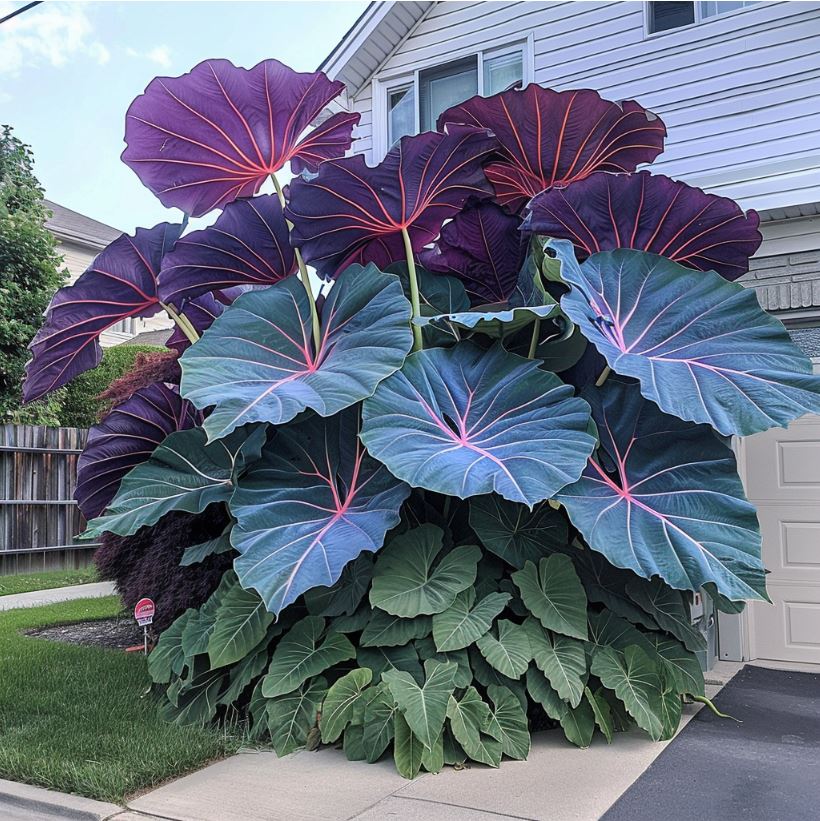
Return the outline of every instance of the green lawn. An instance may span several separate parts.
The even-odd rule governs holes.
[[[242,739],[214,728],[182,727],[165,723],[158,716],[153,698],[143,696],[148,684],[144,657],[119,651],[63,644],[20,635],[25,628],[116,616],[121,609],[117,598],[76,601],[0,613],[0,777],[119,803],[129,795],[238,750]]]
[[[0,576],[0,596],[88,583],[99,581],[94,565],[78,570],[66,570],[4,576]]]

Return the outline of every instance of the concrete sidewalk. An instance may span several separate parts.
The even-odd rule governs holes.
[[[77,599],[102,597],[114,594],[114,582],[99,582],[93,583],[56,588],[4,596],[0,596],[0,611],[45,605]]]

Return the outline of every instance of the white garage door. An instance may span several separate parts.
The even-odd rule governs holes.
[[[820,416],[808,416],[793,423],[787,430],[774,429],[744,440],[746,488],[748,497],[757,506],[763,539],[763,563],[769,571],[767,586],[773,605],[754,603],[749,608],[749,639],[751,658],[804,663],[820,664]]]

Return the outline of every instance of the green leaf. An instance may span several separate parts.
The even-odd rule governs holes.
[[[664,729],[662,698],[662,684],[657,666],[639,646],[627,646],[622,653],[610,648],[597,649],[592,659],[591,672],[599,678],[605,687],[613,690],[640,727],[646,731],[656,741],[662,737]]]
[[[587,601],[585,592],[569,557],[562,554],[555,554],[540,560],[537,568],[532,562],[526,562],[523,569],[511,575],[520,591],[523,602],[545,628],[569,636],[586,640],[588,636],[587,623]]]
[[[191,614],[182,632],[181,645],[187,659],[191,659],[195,656],[207,653],[210,638],[216,625],[217,612],[229,591],[238,585],[235,573],[229,570],[223,575],[217,588],[200,608]]]
[[[442,731],[446,714],[448,700],[454,689],[454,678],[456,671],[456,664],[430,660],[425,663],[425,684],[420,687],[408,673],[397,671],[388,671],[383,674],[383,680],[387,683],[398,706],[414,734],[427,749],[431,749]]]
[[[654,577],[649,583],[631,582],[627,585],[627,592],[634,601],[650,614],[661,629],[667,631],[684,643],[689,650],[693,652],[706,650],[706,639],[692,624],[689,604],[682,591],[673,589],[658,577]]]
[[[371,395],[379,382],[400,368],[413,343],[409,324],[411,309],[396,278],[371,266],[350,266],[337,280],[326,298],[321,314],[321,337],[316,353],[309,342],[311,331],[311,309],[303,284],[293,275],[267,288],[245,293],[215,319],[197,344],[189,348],[180,361],[182,369],[181,394],[200,409],[213,407],[203,426],[212,440],[224,437],[239,426],[259,421],[282,425],[309,408],[322,417],[330,417]]]
[[[453,604],[446,610],[433,616],[432,623],[433,638],[439,651],[452,651],[468,647],[490,630],[493,621],[503,610],[512,597],[505,593],[490,593],[474,606],[475,592],[472,587],[458,594]]]
[[[543,674],[536,667],[529,667],[526,676],[526,683],[527,691],[532,699],[540,704],[548,716],[556,721],[560,721],[570,708],[569,704],[561,698]]]
[[[648,640],[652,642],[666,669],[666,673],[670,676],[677,693],[703,696],[705,692],[704,675],[697,656],[687,650],[679,641],[655,632],[646,635]]]
[[[669,740],[673,738],[679,726],[682,713],[682,700],[671,676],[664,671],[662,678],[661,714],[663,728],[661,740]]]
[[[372,670],[365,668],[359,668],[351,671],[336,681],[329,689],[322,705],[319,726],[323,743],[330,743],[336,741],[351,721],[356,707],[361,699],[362,693],[372,680]]]
[[[607,609],[599,613],[590,612],[588,616],[590,629],[589,640],[594,645],[602,647],[612,647],[618,650],[622,650],[631,645],[638,645],[652,658],[655,654],[655,649],[647,634],[637,629],[631,624]]]
[[[188,622],[197,611],[190,607],[161,633],[159,640],[149,656],[147,665],[149,674],[153,682],[158,684],[169,683],[173,677],[181,675],[185,662],[185,655],[182,645],[182,638],[183,632]]]
[[[523,707],[526,708],[527,701],[525,689],[523,682],[519,680],[507,677],[487,663],[477,646],[473,644],[468,651],[470,663],[474,673],[475,680],[485,688],[491,685],[498,685],[507,687],[515,693]]]
[[[363,721],[363,744],[366,760],[371,763],[377,761],[384,752],[394,736],[395,718],[398,708],[386,683],[381,683],[378,688],[378,694],[366,705]]]
[[[490,665],[503,675],[513,679],[518,679],[525,673],[532,657],[529,639],[523,627],[508,620],[499,620],[497,627],[497,637],[490,633],[485,634],[475,643],[482,655]]]
[[[366,750],[364,744],[364,727],[361,725],[351,725],[345,730],[343,741],[343,748],[346,758],[350,761],[362,761],[366,760]]]
[[[430,633],[432,625],[431,618],[427,616],[420,616],[412,619],[408,619],[392,616],[380,610],[374,610],[360,637],[360,643],[363,647],[403,645],[414,639],[424,637]]]
[[[206,433],[200,428],[192,428],[170,434],[145,462],[140,463],[124,477],[116,495],[109,505],[105,514],[92,520],[83,534],[84,539],[96,538],[107,532],[125,536],[134,535],[141,527],[154,524],[172,510],[199,514],[210,504],[228,500],[233,491],[236,478],[248,463],[257,459],[266,436],[264,425],[250,431],[242,429],[223,441],[206,444]]]
[[[444,768],[444,747],[443,740],[444,732],[443,728],[437,739],[434,743],[431,749],[424,749],[422,753],[422,766],[426,772],[433,773],[438,773]]]
[[[357,651],[357,661],[359,666],[369,668],[372,672],[374,680],[379,681],[383,672],[393,669],[408,672],[418,683],[423,681],[423,670],[413,643],[396,647],[359,647]]]
[[[374,570],[370,598],[371,604],[393,615],[409,618],[439,613],[452,605],[458,593],[472,585],[475,581],[477,564],[481,557],[481,549],[475,546],[458,547],[445,554],[434,568],[433,564],[443,545],[444,532],[436,525],[424,524],[394,538],[379,554]]]
[[[540,359],[545,370],[555,373],[561,373],[578,363],[586,350],[588,344],[586,339],[578,327],[567,320],[568,324],[568,332],[556,339],[551,339],[539,344],[536,349],[536,356]]]
[[[304,746],[311,730],[316,724],[321,704],[327,690],[327,683],[324,678],[319,677],[304,682],[293,692],[276,697],[267,702],[267,722],[272,744],[278,756],[283,756]]]
[[[602,696],[594,694],[587,686],[583,693],[593,712],[595,723],[604,735],[608,743],[611,743],[614,735],[614,726],[611,711],[608,701]]]
[[[209,671],[194,677],[188,682],[176,681],[169,687],[169,691],[177,684],[176,694],[172,696],[169,692],[169,700],[160,704],[159,715],[164,720],[181,726],[190,725],[205,725],[214,718],[226,677],[224,671]]]
[[[587,678],[587,664],[584,644],[578,640],[565,636],[549,634],[538,621],[530,617],[523,626],[529,640],[533,658],[537,666],[544,674],[560,697],[568,702],[573,707],[577,707],[582,697]]]
[[[232,705],[243,695],[246,688],[262,674],[268,663],[269,655],[267,642],[263,640],[259,647],[250,653],[240,662],[231,668],[229,676],[229,687],[220,695],[219,704]]]
[[[524,505],[510,502],[495,494],[488,494],[471,499],[469,505],[469,521],[484,547],[517,569],[522,569],[527,561],[536,562],[555,551],[565,548],[568,541],[568,533],[566,519],[546,502],[536,505],[531,511]]]
[[[216,538],[190,547],[186,548],[180,561],[180,566],[184,567],[193,565],[201,562],[211,555],[216,555],[230,551],[233,548],[230,542],[229,533],[224,533]]]
[[[490,708],[482,699],[477,690],[471,685],[459,700],[452,695],[448,701],[447,714],[453,735],[468,757],[475,761],[494,767],[499,767],[502,754],[502,745],[500,741],[485,733],[491,718]]]
[[[419,658],[425,662],[429,659],[434,659],[441,662],[455,662],[458,667],[453,681],[457,689],[469,686],[473,679],[473,675],[466,648],[457,651],[445,652],[437,652],[434,641],[429,636],[414,642]]]
[[[595,720],[593,711],[589,703],[583,700],[576,708],[568,707],[559,721],[567,739],[580,748],[585,748],[590,745],[594,732]]]
[[[241,660],[263,639],[269,626],[273,621],[273,615],[268,612],[263,601],[255,592],[244,590],[237,582],[226,592],[216,613],[216,620],[208,642],[207,650],[212,668],[222,667]]]
[[[492,338],[498,339],[510,336],[530,325],[537,320],[550,320],[561,313],[557,303],[553,304],[509,307],[505,302],[480,306],[470,310],[457,312],[450,312],[433,316],[421,316],[412,320],[414,324],[424,327],[432,325],[456,339],[465,333],[479,333]]]
[[[364,603],[350,616],[343,615],[332,618],[330,622],[330,628],[335,631],[341,633],[353,633],[362,631],[366,626],[370,620],[373,612],[368,603]]]
[[[414,735],[403,714],[397,710],[394,715],[394,759],[397,770],[402,777],[409,779],[414,779],[421,769],[423,755],[425,748],[419,739]]]
[[[449,729],[445,727],[444,736],[444,758],[447,765],[459,768],[465,763],[468,757]],[[494,739],[490,739],[493,743],[497,743]]]
[[[370,585],[373,567],[373,556],[368,553],[362,553],[346,565],[337,582],[331,587],[321,586],[315,587],[305,592],[304,597],[307,608],[311,614],[327,617],[333,617],[343,615],[350,616],[356,611]]]
[[[488,694],[495,705],[485,732],[501,742],[503,753],[517,760],[526,760],[530,747],[530,738],[526,713],[513,692],[507,688],[495,685],[491,685],[488,689]]]
[[[355,648],[345,636],[335,633],[329,633],[325,639],[321,640],[325,627],[325,620],[319,617],[307,616],[300,621],[279,641],[271,660],[268,673],[262,683],[262,694],[269,698],[288,693],[293,691],[309,678],[318,675],[338,663],[355,658]]]

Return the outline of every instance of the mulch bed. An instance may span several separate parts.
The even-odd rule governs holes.
[[[143,644],[143,630],[133,620],[122,618],[98,620],[26,630],[24,635],[66,643],[125,650],[123,649]]]

